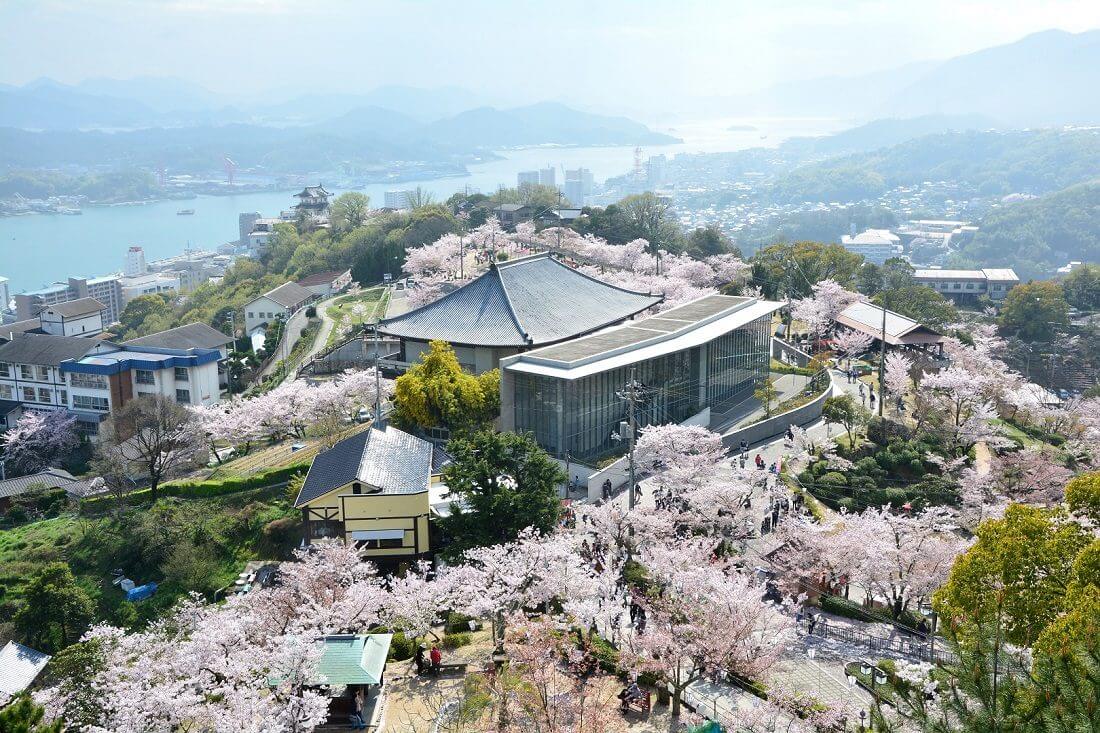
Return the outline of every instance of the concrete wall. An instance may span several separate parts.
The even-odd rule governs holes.
[[[810,355],[804,352],[787,342],[774,337],[772,339],[772,358],[779,360],[797,367],[806,367],[809,363],[811,359]]]
[[[803,425],[820,419],[824,402],[833,392],[832,378],[830,373],[830,387],[811,402],[789,411],[738,430],[723,435],[723,444],[729,448],[736,448],[742,440],[751,445],[784,433],[790,425]]]

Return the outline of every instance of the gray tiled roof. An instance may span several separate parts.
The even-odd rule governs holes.
[[[107,306],[95,298],[87,297],[74,300],[54,304],[46,307],[42,311],[51,311],[63,317],[73,317],[86,315],[106,310]]]
[[[74,495],[82,495],[87,489],[87,484],[77,479],[64,470],[56,468],[50,468],[34,474],[0,481],[0,497],[8,497],[17,496],[25,493],[33,486],[43,485],[47,488],[61,488]]]
[[[192,323],[123,342],[123,346],[153,347],[160,348],[183,349],[197,348],[214,349],[230,344],[233,339],[225,334],[204,323]]]
[[[295,308],[302,304],[313,297],[313,293],[294,282],[287,282],[263,294],[266,297],[287,308]]]
[[[315,457],[295,503],[296,507],[356,480],[365,484],[364,493],[401,494],[419,493],[428,490],[431,475],[441,469],[450,459],[430,442],[388,425],[371,428],[342,441]]]
[[[631,291],[599,281],[567,266],[548,255],[535,256],[492,265],[488,271],[469,284],[425,306],[380,322],[379,331],[396,336],[424,340],[439,339],[458,344],[494,346],[526,346],[552,343],[590,332],[624,320],[659,303],[661,296]]]
[[[22,407],[22,403],[14,400],[4,400],[0,399],[0,416],[4,416],[9,414]]]
[[[23,334],[13,334],[12,340],[0,346],[0,361],[10,363],[55,366],[68,359],[78,359],[86,355],[96,346],[104,342],[86,338],[25,333]]]

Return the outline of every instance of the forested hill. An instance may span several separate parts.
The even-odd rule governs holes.
[[[992,196],[1020,193],[1044,194],[1090,180],[1100,172],[1100,130],[1033,130],[1004,132],[990,131],[955,132],[922,137],[876,151],[843,156],[799,167],[777,177],[767,189],[766,195],[777,203],[808,201],[855,201],[874,198],[895,187],[914,185],[924,181],[948,180],[962,184],[978,195]]]
[[[1014,267],[1021,278],[1048,277],[1052,270],[1071,261],[1100,262],[1100,178],[1089,183],[1075,186],[1034,199],[1008,204],[991,212],[982,220],[980,232],[958,254],[959,264]]]

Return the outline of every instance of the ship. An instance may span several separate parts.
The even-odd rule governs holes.
[[[195,211],[194,209],[182,209],[177,211],[177,215],[194,215]]]

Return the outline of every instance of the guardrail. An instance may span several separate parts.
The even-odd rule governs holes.
[[[723,443],[728,448],[738,446],[742,440],[751,445],[772,437],[783,434],[790,425],[803,425],[821,418],[823,403],[833,391],[832,374],[826,371],[828,383],[822,393],[809,402],[791,410],[723,435]]]

